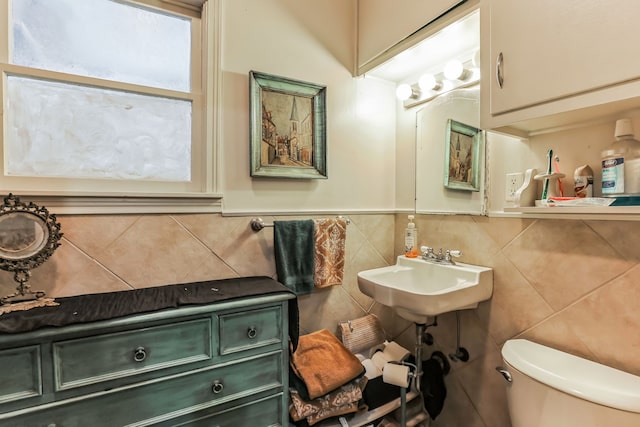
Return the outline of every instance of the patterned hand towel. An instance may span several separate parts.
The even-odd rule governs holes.
[[[274,254],[278,281],[289,288],[298,295],[311,293],[314,285],[314,220],[292,220],[290,221],[274,221]]]
[[[345,219],[338,218],[336,219],[320,219],[314,220],[315,226],[315,267],[314,282],[316,287],[321,288],[336,285],[341,285],[343,281],[345,258],[345,249],[346,231],[347,223]]]
[[[310,401],[303,399],[299,392],[294,388],[290,388],[290,399],[289,412],[293,421],[297,422],[305,418],[310,427],[311,426],[327,418],[354,413],[360,410],[368,409],[362,405],[363,391],[367,383],[367,378],[363,376],[348,383],[331,392]]]

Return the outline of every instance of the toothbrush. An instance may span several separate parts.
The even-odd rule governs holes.
[[[551,148],[548,152],[547,157],[548,161],[547,166],[547,175],[550,175],[552,172],[552,165],[553,151]],[[542,195],[541,199],[546,201],[549,187],[549,177],[545,178],[544,183]]]
[[[554,159],[554,168],[556,173],[560,174],[559,162],[560,158],[556,155]],[[564,194],[562,180],[559,176],[558,179],[558,189],[561,197],[564,197]]]

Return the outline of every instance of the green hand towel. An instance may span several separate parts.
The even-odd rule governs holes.
[[[292,220],[290,221],[274,221],[274,250],[276,269],[278,281],[289,288],[298,295],[311,293],[314,286],[314,272],[315,268],[314,259],[315,244],[314,239],[314,220]]]

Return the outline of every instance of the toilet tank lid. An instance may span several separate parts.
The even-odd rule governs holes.
[[[631,412],[640,413],[640,377],[523,339],[513,339],[506,342],[502,349],[502,355],[505,361],[519,371],[544,384],[579,398],[610,407]]]

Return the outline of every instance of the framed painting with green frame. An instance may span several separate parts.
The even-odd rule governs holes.
[[[251,71],[249,75],[250,91],[250,173],[252,177],[296,178],[301,179],[327,179],[326,142],[326,86]]]
[[[484,134],[482,130],[472,126],[448,118],[446,130],[446,141],[444,177],[444,186],[449,189],[456,190],[479,191],[480,187]]]

